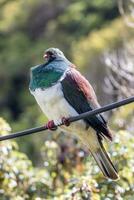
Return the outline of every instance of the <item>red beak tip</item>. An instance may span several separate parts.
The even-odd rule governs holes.
[[[45,54],[44,53],[43,58],[47,58],[48,56],[49,55]]]

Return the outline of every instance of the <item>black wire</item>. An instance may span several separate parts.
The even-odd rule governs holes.
[[[88,117],[90,117],[97,114],[111,110],[127,104],[134,102],[134,96],[117,102],[115,102],[100,108],[80,114],[77,116],[72,117],[68,118],[68,121],[71,123],[82,119]],[[22,131],[18,131],[20,132],[13,133],[9,135],[2,136],[0,137],[0,141],[11,139],[27,135],[43,131],[48,129],[47,126],[48,125],[43,125],[45,126],[42,126],[34,128],[29,129]],[[62,122],[59,126],[63,125],[63,124]]]
[[[69,122],[72,122],[88,117],[86,116],[90,117],[97,114],[111,110],[127,104],[134,102],[134,96],[117,102],[112,103],[108,105],[101,107],[97,109],[95,109],[91,111],[86,112],[74,117],[71,117],[69,120]]]

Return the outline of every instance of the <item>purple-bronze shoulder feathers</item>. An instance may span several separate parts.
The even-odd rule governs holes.
[[[91,85],[85,77],[78,71],[73,67],[70,71],[70,74],[72,78],[76,82],[77,86],[79,89],[80,90],[81,90],[87,99],[92,105],[95,108],[99,108],[100,106],[97,100],[96,94],[95,94],[94,90]]]

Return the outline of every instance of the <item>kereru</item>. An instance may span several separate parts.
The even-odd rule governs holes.
[[[62,128],[71,134],[75,134],[88,149],[91,153],[105,177],[115,180],[119,178],[116,170],[111,160],[103,146],[102,142],[103,138],[108,138],[106,139],[112,140],[112,135],[107,125],[107,123],[101,114],[72,123],[68,127],[67,119],[68,117],[75,116],[81,113],[83,113],[96,108],[99,108],[100,106],[97,100],[94,90],[85,77],[81,75],[79,71],[76,70],[75,65],[70,62],[64,55],[63,52],[56,48],[50,48],[45,51],[44,57],[47,61],[45,63],[31,68],[30,89],[41,109],[48,118],[52,120],[48,122],[48,128],[52,130],[53,124],[57,125],[64,121],[64,125]]]

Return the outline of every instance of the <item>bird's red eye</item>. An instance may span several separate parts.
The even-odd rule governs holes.
[[[48,55],[51,56],[54,54],[51,52],[47,52]]]

